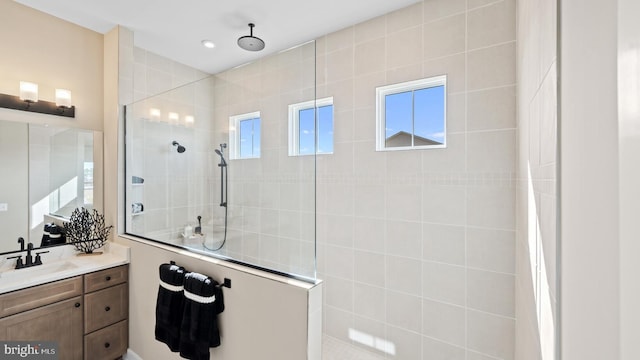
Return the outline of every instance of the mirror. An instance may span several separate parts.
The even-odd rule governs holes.
[[[61,227],[76,207],[84,207],[102,212],[102,133],[97,131],[4,121],[0,121],[0,167],[6,175],[0,178],[0,225],[3,230],[3,236],[0,240],[0,253],[18,250],[17,238],[21,237],[37,246],[54,244],[58,241],[43,243],[45,224],[53,223]]]

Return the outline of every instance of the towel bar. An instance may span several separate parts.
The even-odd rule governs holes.
[[[219,284],[218,287],[225,287],[230,289],[231,287],[231,279],[227,278],[224,278],[223,283]],[[171,265],[176,265],[176,262],[172,260],[170,262]]]

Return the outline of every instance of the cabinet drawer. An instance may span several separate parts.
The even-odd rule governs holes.
[[[29,288],[0,295],[0,318],[46,305],[77,296],[82,295],[82,277],[77,277],[71,278]]]
[[[111,268],[84,275],[85,276],[85,282],[84,289],[85,293],[91,292],[126,282],[128,278],[128,267],[125,265],[117,267]]]
[[[101,290],[85,295],[85,333],[89,333],[107,326],[127,318],[128,312],[128,288],[127,283]]]
[[[127,351],[128,343],[128,327],[127,320],[125,320],[115,324],[94,332],[84,337],[84,360],[110,360],[115,359],[123,355]]]

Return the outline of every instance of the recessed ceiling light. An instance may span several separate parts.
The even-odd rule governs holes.
[[[210,40],[202,40],[201,42],[204,47],[209,48],[214,48],[215,46],[215,44]]]

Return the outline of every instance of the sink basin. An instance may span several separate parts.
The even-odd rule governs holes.
[[[18,279],[32,279],[39,276],[52,274],[77,268],[77,265],[68,261],[58,261],[52,263],[35,266],[27,268],[8,270],[0,273],[0,280],[7,281],[12,281]]]

